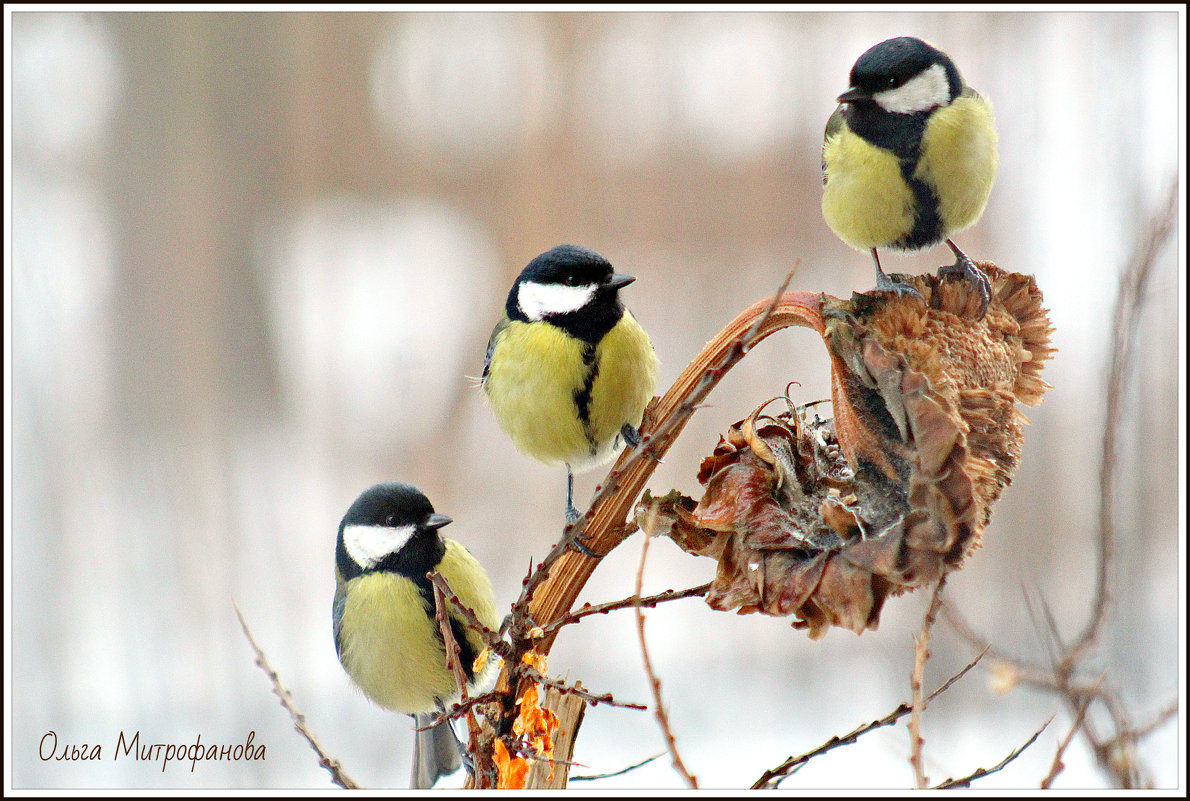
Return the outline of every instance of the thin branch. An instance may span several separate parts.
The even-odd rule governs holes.
[[[1025,750],[1033,744],[1052,721],[1052,717],[1023,744],[1012,752],[996,765],[988,769],[980,768],[971,774],[961,779],[949,779],[932,789],[946,789],[969,788],[971,782],[999,771],[1020,755]]]
[[[449,719],[456,719],[477,707],[500,700],[502,694],[498,688],[479,695],[473,696],[466,700],[453,703],[450,707],[437,713],[430,718],[430,723],[423,728],[429,729]]]
[[[460,647],[451,629],[447,606],[446,594],[450,591],[445,579],[437,570],[432,570],[427,575],[433,585],[435,606],[435,617],[443,641],[447,666],[453,673],[459,692],[461,704],[466,704],[470,699],[467,684],[467,677],[460,658]],[[468,731],[468,754],[477,754],[480,733],[479,726],[472,707],[467,707],[465,715]],[[451,725],[445,722],[441,725]]]
[[[1043,667],[1006,652],[996,647],[981,635],[973,630],[956,607],[943,601],[940,614],[959,636],[997,661],[1009,666],[1015,671],[1015,682],[1051,691],[1061,691],[1052,667]],[[1086,688],[1071,683],[1070,687]]]
[[[939,606],[941,593],[945,585],[947,575],[943,574],[936,584],[919,634],[915,639],[914,664],[911,676],[911,686],[912,696],[910,721],[908,725],[911,741],[910,763],[913,767],[917,789],[925,789],[928,785],[928,778],[925,774],[922,757],[921,715],[927,705],[922,693],[925,665],[929,655],[928,646],[932,627],[935,621]]]
[[[996,660],[1011,664],[1023,675],[1028,675],[1029,679],[1039,682],[1045,686],[1053,688],[1052,670],[1028,662],[997,647],[973,629],[954,604],[943,601],[941,607],[941,616],[955,631],[963,639],[967,640],[972,646],[989,655]]]
[[[501,638],[498,632],[493,631],[484,625],[473,610],[466,606],[453,591],[444,577],[437,570],[428,572],[427,577],[435,588],[443,594],[445,600],[449,602],[466,624],[468,628],[479,634],[485,645],[494,652],[501,653],[507,645]]]
[[[664,602],[705,595],[711,585],[711,581],[701,585],[678,591],[670,590],[643,598],[632,597],[596,605],[586,604],[578,610],[574,611],[543,627],[543,631],[553,631],[563,626],[573,624],[586,617],[597,614],[604,614],[621,609],[637,607],[652,608]]]
[[[460,648],[452,632],[446,608],[447,603],[443,589],[434,579],[444,578],[435,570],[428,574],[433,585],[435,606],[435,619],[444,643],[447,667],[453,672],[462,702],[469,700],[466,675],[460,659]]]
[[[660,682],[652,666],[647,647],[644,626],[644,616],[641,605],[637,602],[635,610],[639,642],[644,666],[654,697],[654,713],[662,732],[675,769],[691,789],[698,790],[697,778],[688,771],[681,757],[662,702]],[[641,556],[636,578],[634,597],[639,599],[643,585],[643,575],[649,546],[656,527],[656,510],[654,506],[646,521]]]
[[[1083,653],[1097,641],[1111,598],[1110,567],[1115,548],[1115,512],[1114,501],[1118,451],[1118,434],[1125,396],[1125,385],[1130,373],[1135,335],[1153,265],[1175,227],[1178,187],[1174,180],[1163,206],[1150,220],[1146,234],[1140,241],[1122,278],[1113,317],[1111,359],[1106,390],[1107,399],[1103,435],[1099,490],[1100,501],[1099,522],[1099,554],[1093,615],[1068,652],[1069,663],[1078,662]]]
[[[1148,723],[1140,726],[1134,727],[1129,733],[1131,737],[1138,740],[1147,736],[1170,719],[1177,715],[1179,708],[1178,702],[1176,700],[1156,715],[1154,719]]]
[[[578,695],[593,706],[604,704],[614,707],[643,711],[647,709],[645,705],[633,703],[616,701],[611,694],[596,695],[576,685],[571,685],[561,680],[543,674],[531,666],[526,664],[523,668],[523,676],[539,684],[553,688],[564,694]]]
[[[272,682],[273,692],[280,700],[282,706],[288,712],[297,732],[303,736],[319,758],[319,766],[327,770],[333,783],[344,789],[359,789],[359,785],[347,775],[338,761],[327,755],[307,725],[305,716],[296,709],[290,692],[283,686],[277,673],[269,664],[262,649],[255,640],[238,606],[233,602],[234,609],[243,631],[255,654],[255,663],[262,669]]]
[[[572,776],[569,779],[570,782],[581,781],[590,781],[614,777],[622,775],[648,764],[665,755],[666,752],[661,752],[636,763],[614,772],[590,775]]]
[[[1067,668],[1060,662],[1069,651],[1068,647],[1062,640],[1062,635],[1052,610],[1039,587],[1031,593],[1023,583],[1021,588],[1027,611],[1031,618],[1034,629],[1040,632],[1047,648],[1051,671],[1055,676],[1060,674]]]
[[[1083,697],[1078,707],[1074,721],[1069,731],[1057,748],[1050,770],[1040,785],[1041,789],[1050,789],[1053,782],[1065,767],[1063,760],[1064,753],[1077,733],[1081,728],[1090,704],[1094,697],[1091,693]]]
[[[910,713],[912,706],[908,703],[903,703],[883,718],[860,726],[846,735],[833,737],[822,745],[799,756],[789,758],[776,767],[768,770],[752,785],[750,789],[775,789],[779,783],[811,759],[843,745],[853,744],[863,735],[876,729],[892,725],[905,715]],[[984,649],[968,664],[929,695],[925,701],[926,706],[962,678],[983,659],[988,649]]]

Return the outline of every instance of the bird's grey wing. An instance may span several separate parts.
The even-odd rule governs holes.
[[[836,109],[828,119],[824,132],[823,146],[835,134],[840,131],[845,123],[843,113],[845,104],[839,104]],[[827,180],[825,158],[821,161],[822,178],[824,186]]]
[[[509,317],[505,314],[494,328],[488,342],[483,370],[481,378],[481,382],[486,382],[488,375],[493,351],[499,335],[507,328],[510,323]]]
[[[336,572],[336,590],[333,601],[332,610],[333,633],[337,655],[341,656],[341,639],[342,619],[346,603],[346,585],[339,577],[337,569]]]

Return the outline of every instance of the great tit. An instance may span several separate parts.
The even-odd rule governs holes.
[[[335,647],[343,668],[369,699],[384,708],[413,715],[418,728],[428,725],[434,713],[459,697],[455,674],[448,666],[440,627],[436,620],[433,588],[426,575],[432,568],[441,573],[462,604],[474,611],[479,621],[494,631],[500,626],[489,578],[481,565],[460,543],[441,537],[438,530],[452,521],[450,517],[435,513],[430,501],[414,485],[384,482],[368,489],[353,502],[339,525],[335,557],[336,585],[332,612]],[[461,766],[460,746],[448,721],[431,729],[416,731],[411,788],[427,788]],[[449,618],[452,634],[460,649],[460,662],[471,686],[482,684],[494,660],[477,671],[474,662],[485,649],[479,633],[467,626],[452,606]]]
[[[876,265],[877,289],[918,295],[912,287],[889,279],[882,271],[876,248],[885,247],[908,251],[931,247],[945,240],[957,259],[942,272],[966,274],[981,291],[984,312],[990,299],[990,283],[980,269],[949,238],[975,223],[983,213],[998,169],[997,135],[990,103],[965,84],[949,55],[914,37],[899,37],[880,42],[861,55],[850,71],[850,88],[837,97],[838,106],[826,125],[822,159],[824,190],[821,209],[828,224],[845,243],[859,250],[871,250]]]
[[[630,275],[615,273],[607,259],[592,250],[574,245],[559,245],[533,259],[518,276],[507,297],[504,312],[489,339],[481,383],[498,422],[519,450],[547,464],[565,463],[567,470],[566,521],[572,522],[579,517],[573,503],[573,474],[608,461],[623,444],[637,445],[644,410],[654,393],[660,366],[649,337],[621,301],[617,292],[635,279]]]

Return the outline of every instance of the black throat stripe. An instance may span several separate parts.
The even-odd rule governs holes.
[[[574,400],[577,410],[579,420],[583,427],[592,455],[596,453],[596,445],[594,441],[590,418],[590,405],[593,386],[599,371],[599,363],[596,357],[597,343],[591,342],[584,342],[582,352],[583,363],[587,370],[583,387],[574,393]]]

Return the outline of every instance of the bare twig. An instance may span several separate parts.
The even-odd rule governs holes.
[[[1125,395],[1125,385],[1130,373],[1135,334],[1153,265],[1175,227],[1178,187],[1174,180],[1162,207],[1150,221],[1146,235],[1139,243],[1122,278],[1113,317],[1111,357],[1106,391],[1107,399],[1103,436],[1099,489],[1099,559],[1092,616],[1068,652],[1068,663],[1076,663],[1095,642],[1104,621],[1111,598],[1110,567],[1115,547],[1114,501],[1119,427]]]
[[[1060,661],[1068,651],[1068,646],[1063,642],[1061,633],[1050,606],[1039,588],[1032,592],[1022,584],[1023,597],[1034,628],[1041,634],[1050,664],[1050,673],[1056,675],[1061,669]]]
[[[428,572],[427,577],[436,590],[442,593],[445,600],[449,602],[470,629],[478,633],[488,648],[503,656],[502,652],[507,645],[500,637],[499,633],[487,628],[478,618],[475,612],[464,604],[453,591],[444,577],[437,570]]]
[[[437,713],[430,718],[430,722],[425,728],[432,728],[446,720],[459,718],[477,707],[499,700],[502,695],[497,688],[488,692],[468,698],[465,702],[461,701],[453,703],[450,707]]]
[[[680,754],[662,702],[660,682],[653,668],[647,647],[644,628],[644,616],[641,606],[638,602],[635,607],[638,635],[643,663],[654,697],[654,713],[660,727],[675,769],[691,789],[698,789],[697,778],[687,770]],[[655,530],[656,507],[653,507],[646,521],[641,556],[636,578],[634,597],[639,599],[643,585],[643,576],[649,545]]]
[[[280,700],[282,706],[289,714],[297,732],[303,736],[319,758],[319,765],[330,773],[331,781],[344,789],[359,789],[359,785],[346,774],[338,760],[327,755],[307,725],[305,716],[296,709],[291,694],[282,684],[278,674],[269,664],[263,651],[255,640],[238,606],[233,602],[234,609],[243,631],[255,654],[255,662],[269,678],[273,686],[273,692]]]
[[[617,771],[601,774],[574,776],[569,777],[571,782],[580,781],[590,781],[614,777],[622,775],[648,764],[665,755],[666,752],[661,752]]]
[[[1156,715],[1153,720],[1145,724],[1133,728],[1130,733],[1133,738],[1138,740],[1148,735],[1169,720],[1177,715],[1179,708],[1176,700]]]
[[[435,619],[444,642],[447,667],[453,672],[459,690],[461,702],[466,702],[469,698],[466,675],[460,660],[460,648],[451,630],[446,607],[447,602],[442,587],[434,580],[443,577],[436,571],[431,571],[428,575],[433,586],[435,606]]]
[[[551,631],[566,625],[572,624],[585,617],[597,614],[605,614],[616,610],[637,607],[652,608],[664,602],[705,595],[711,585],[711,581],[701,585],[678,591],[670,590],[655,595],[642,598],[631,597],[612,602],[593,605],[587,604],[579,609],[564,616],[550,624],[543,627],[543,631]]]
[[[1023,744],[1012,752],[996,765],[988,769],[980,768],[964,778],[956,779],[949,779],[936,786],[934,789],[950,789],[970,787],[971,782],[1001,770],[1035,742],[1040,735],[1052,721],[1052,717]]]
[[[910,763],[913,767],[917,789],[925,789],[928,785],[928,778],[925,774],[922,757],[921,717],[926,705],[922,690],[926,662],[929,656],[928,646],[932,627],[935,621],[940,601],[940,596],[946,581],[946,574],[943,574],[936,584],[920,632],[915,640],[914,664],[911,677],[911,686],[912,696],[910,720],[908,725],[911,741]]]
[[[752,785],[750,789],[772,789],[777,787],[780,782],[811,759],[843,745],[853,744],[861,736],[876,729],[891,725],[910,712],[912,708],[909,703],[903,703],[883,718],[860,726],[846,735],[833,737],[822,745],[799,756],[789,758],[780,765],[767,771]],[[962,669],[929,695],[925,702],[926,705],[948,689],[970,671],[987,653],[986,648]]]
[[[943,600],[941,607],[941,616],[955,631],[961,638],[966,640],[974,647],[998,661],[1011,664],[1016,667],[1025,681],[1031,680],[1052,689],[1052,670],[1026,661],[999,648],[973,629],[956,606]]]
[[[466,674],[460,658],[460,647],[451,629],[447,606],[446,593],[449,589],[443,576],[436,569],[426,574],[433,586],[435,605],[435,617],[444,644],[447,666],[453,672],[460,695],[460,703],[465,704],[470,700]],[[479,736],[479,725],[472,707],[468,706],[465,714],[468,730],[468,754],[475,754],[478,748]],[[447,721],[440,725],[450,725]]]
[[[1086,694],[1078,706],[1073,724],[1067,734],[1057,748],[1050,770],[1040,785],[1041,789],[1050,789],[1053,782],[1065,767],[1063,760],[1064,753],[1081,727],[1090,703],[1094,699],[1094,695]]]
[[[579,696],[594,706],[605,704],[609,706],[640,711],[647,709],[646,705],[618,701],[610,694],[596,695],[576,685],[571,685],[561,680],[546,675],[529,665],[523,665],[523,676],[541,685],[553,688],[565,695],[570,694]]]

